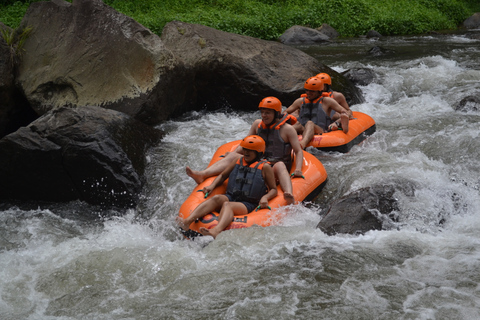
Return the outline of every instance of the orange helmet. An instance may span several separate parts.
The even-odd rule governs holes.
[[[315,76],[319,78],[325,83],[325,84],[330,85],[332,84],[331,77],[326,73],[320,73]]]
[[[241,147],[249,150],[253,150],[262,153],[264,152],[266,147],[265,142],[260,136],[256,135],[250,135],[243,139],[240,144]]]
[[[314,77],[310,77],[312,78],[307,79],[304,85],[304,88],[308,90],[317,91],[322,91],[324,88],[324,83],[320,78]]]
[[[263,99],[262,100],[259,105],[259,108],[265,108],[272,109],[278,112],[281,112],[282,110],[282,104],[278,98],[272,97],[267,97]]]

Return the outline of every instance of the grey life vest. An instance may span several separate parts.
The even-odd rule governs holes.
[[[313,122],[320,127],[326,132],[328,130],[328,126],[332,123],[330,116],[327,115],[323,109],[322,106],[323,97],[321,97],[316,100],[312,102],[304,97],[300,110],[299,121],[303,126],[309,121]]]
[[[292,147],[290,143],[286,143],[282,138],[280,134],[280,128],[286,123],[290,120],[289,115],[284,115],[281,119],[272,125],[268,126],[261,122],[257,130],[257,134],[265,141],[266,145],[266,149],[264,154],[264,158],[270,162],[275,163],[281,161],[285,164],[288,170],[290,170],[292,163],[292,154],[291,156]]]
[[[233,201],[245,201],[257,204],[260,200],[268,191],[262,173],[263,165],[267,162],[264,160],[258,161],[248,165],[242,156],[237,162],[229,177],[226,193],[232,196]]]

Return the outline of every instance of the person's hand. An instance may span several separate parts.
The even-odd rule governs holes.
[[[268,207],[268,201],[266,197],[264,195],[260,200],[259,204],[260,208],[262,208],[263,209]]]
[[[339,129],[339,124],[337,122],[333,122],[333,123],[329,125],[328,129],[330,130],[328,131],[335,131]]]
[[[205,198],[207,198],[209,194],[213,191],[214,187],[213,189],[211,186],[212,185],[205,187],[202,189],[202,191],[205,195]]]
[[[292,178],[300,177],[304,179],[305,179],[301,170],[296,169],[291,175]]]
[[[268,201],[266,196],[263,196],[260,200],[259,205],[256,209],[255,211],[258,211],[260,209],[267,209],[267,208],[271,210],[271,208],[272,207],[268,206]]]

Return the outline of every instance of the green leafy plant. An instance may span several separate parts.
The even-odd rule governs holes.
[[[132,18],[160,36],[166,23],[175,20],[191,23],[200,24],[221,30],[268,40],[275,40],[289,28],[295,25],[317,28],[325,23],[333,27],[344,37],[363,35],[372,28],[384,35],[407,35],[418,34],[434,30],[452,30],[474,13],[480,11],[480,1],[476,0],[314,0],[144,0],[140,1],[130,0],[102,0],[105,4]],[[15,28],[19,26],[23,16],[31,3],[44,0],[8,0],[0,3],[0,19],[5,25]]]
[[[6,43],[10,51],[10,61],[12,66],[16,64],[25,50],[24,49],[24,44],[26,40],[30,35],[33,30],[33,27],[27,26],[20,31],[12,29],[5,28],[1,30],[2,37]]]

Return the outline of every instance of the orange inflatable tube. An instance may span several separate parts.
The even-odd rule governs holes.
[[[303,152],[304,158],[302,170],[305,178],[292,178],[293,195],[297,201],[312,201],[316,198],[323,188],[327,181],[327,173],[322,163],[314,156],[307,152]],[[274,213],[277,208],[287,205],[283,197],[283,191],[279,185],[277,185],[277,196],[268,203],[271,209],[261,209],[242,216],[235,216],[234,221],[224,230],[249,227],[255,225],[264,227],[273,225],[275,224]],[[179,211],[179,216],[183,218],[187,218],[198,205],[212,196],[218,194],[224,194],[228,183],[228,179],[220,186],[214,189],[207,199],[204,198],[204,194],[201,190],[212,183],[216,176],[213,176],[196,186],[190,195],[182,205]],[[212,228],[217,225],[219,212],[211,212],[202,218],[191,224],[189,231],[181,230],[187,238],[193,238],[197,236],[202,236],[199,232],[199,227]],[[210,161],[209,166],[218,161],[228,152],[233,152],[239,144],[241,140],[237,140],[225,144],[219,147]],[[295,163],[291,170],[292,173],[295,169]]]
[[[344,153],[348,152],[353,146],[360,143],[368,136],[373,134],[376,130],[376,126],[375,121],[371,117],[364,113],[353,111],[353,119],[349,121],[349,130],[346,134],[341,130],[333,131],[321,134],[322,135],[315,135],[307,147],[311,146],[323,151],[334,151]],[[302,136],[299,134],[299,140],[302,140]]]

